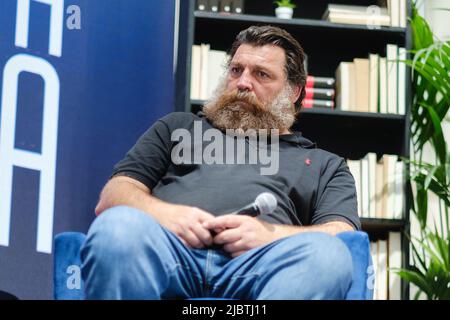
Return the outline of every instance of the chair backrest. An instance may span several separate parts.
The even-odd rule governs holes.
[[[57,300],[82,300],[85,298],[84,293],[84,284],[81,277],[81,266],[80,249],[86,238],[84,234],[76,232],[66,232],[58,234],[55,238],[54,265],[54,298]],[[348,247],[352,257],[353,267],[353,279],[352,284],[346,296],[346,300],[370,300],[373,296],[373,288],[374,274],[371,256],[370,255],[370,245],[368,235],[364,232],[344,232],[337,235]]]

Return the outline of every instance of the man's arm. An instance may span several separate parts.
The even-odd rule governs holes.
[[[293,235],[298,233],[305,232],[324,232],[333,235],[335,235],[341,232],[348,231],[354,231],[355,229],[348,223],[341,221],[331,221],[323,224],[310,226],[296,226],[278,225],[274,225],[275,232],[280,238]]]
[[[167,210],[172,210],[173,205],[162,201],[151,195],[150,189],[142,183],[132,178],[124,176],[117,176],[110,179],[101,192],[99,201],[95,209],[96,215],[100,215],[104,211],[112,207],[120,205],[125,205],[136,208],[150,214],[156,218],[163,212],[167,212]]]
[[[177,235],[187,245],[198,248],[204,247],[212,244],[212,238],[210,232],[202,226],[203,222],[211,220],[215,217],[207,212],[195,207],[172,204],[163,201],[150,194],[151,190],[142,183],[132,178],[124,176],[115,176],[105,186],[101,192],[100,199],[94,212],[99,215],[104,211],[112,207],[122,205],[133,207],[142,211],[152,216],[162,225]]]
[[[218,229],[223,230],[214,237],[214,244],[223,245],[223,249],[235,257],[249,250],[292,235],[303,232],[324,232],[333,235],[345,231],[350,231],[355,230],[351,225],[341,221],[331,221],[320,225],[306,226],[292,226],[273,224],[259,220],[255,218],[247,216],[231,215],[224,215],[218,217],[211,221],[205,222],[203,226],[209,229]]]

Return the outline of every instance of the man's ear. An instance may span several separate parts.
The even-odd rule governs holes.
[[[294,85],[293,87],[292,85],[293,93],[291,98],[291,102],[294,103],[298,100],[302,91],[303,87],[298,85]]]

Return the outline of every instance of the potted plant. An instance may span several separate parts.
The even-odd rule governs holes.
[[[274,1],[274,3],[278,6],[275,10],[276,15],[278,18],[285,19],[291,19],[293,15],[293,9],[297,6],[289,0],[280,0],[278,1]]]
[[[409,167],[410,190],[412,199],[412,210],[420,226],[420,234],[409,237],[412,253],[412,264],[396,272],[405,280],[416,285],[419,290],[414,297],[416,299],[424,295],[428,299],[450,299],[450,217],[449,213],[450,201],[450,156],[447,142],[443,133],[441,123],[445,121],[450,108],[450,76],[448,72],[450,68],[450,42],[439,41],[434,35],[428,24],[418,13],[413,2],[411,25],[413,36],[413,60],[400,61],[411,67],[413,71],[412,86],[414,92],[411,110],[411,128],[414,152],[411,160],[405,160]],[[440,205],[435,215],[439,219],[430,225],[428,200],[430,194],[434,194],[440,201]],[[436,156],[435,163],[424,162],[423,157],[423,149],[426,144],[430,144]]]

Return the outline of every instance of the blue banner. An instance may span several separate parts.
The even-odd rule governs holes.
[[[102,187],[109,177],[112,167],[156,119],[174,110],[174,90],[173,67],[175,1],[136,0],[0,0],[0,289],[24,299],[47,299],[52,297],[52,249],[53,237],[60,232],[69,230],[86,232],[94,217],[94,208]]]

